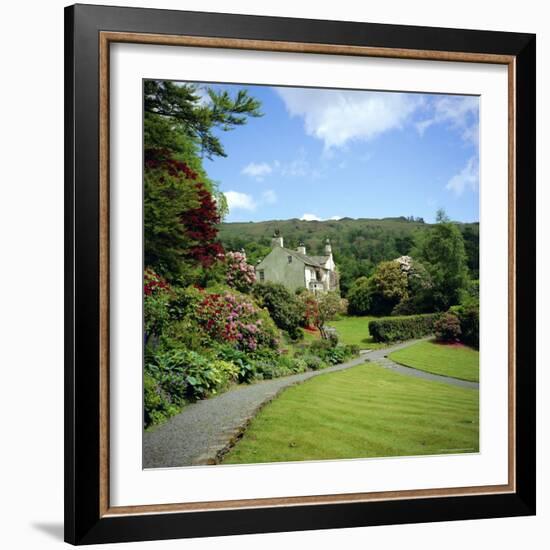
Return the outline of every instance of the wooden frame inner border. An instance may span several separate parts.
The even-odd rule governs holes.
[[[515,137],[516,133],[515,110],[516,83],[515,56],[508,55],[371,47],[343,45],[190,36],[116,32],[99,32],[99,65],[100,119],[99,136],[100,162],[99,201],[100,323],[100,397],[100,466],[99,509],[100,517],[253,508],[377,501],[512,493],[516,492],[516,326],[515,322],[516,258],[515,230],[516,226],[515,200],[516,196]],[[509,317],[508,332],[508,484],[502,485],[343,494],[182,503],[111,507],[109,497],[110,474],[109,463],[109,227],[109,117],[110,43],[128,43],[281,52],[303,53],[441,61],[485,63],[507,65],[508,71],[508,313]]]

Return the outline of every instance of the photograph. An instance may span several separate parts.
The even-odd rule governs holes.
[[[479,453],[479,280],[479,137],[480,97],[476,96],[380,90],[345,89],[143,79],[143,468],[147,469]]]

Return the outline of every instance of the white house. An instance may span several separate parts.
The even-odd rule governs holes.
[[[299,288],[305,288],[313,292],[323,292],[337,290],[339,286],[339,279],[332,253],[332,249],[329,238],[325,239],[324,256],[307,255],[305,246],[302,242],[295,250],[285,248],[283,238],[280,234],[276,233],[272,240],[272,250],[255,268],[258,282],[269,281],[281,283],[290,290],[294,291]]]

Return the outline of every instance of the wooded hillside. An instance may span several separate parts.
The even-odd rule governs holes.
[[[341,275],[341,289],[344,295],[353,281],[362,276],[369,276],[377,263],[410,253],[414,245],[415,234],[426,230],[432,225],[415,218],[400,217],[379,219],[359,219],[343,218],[339,220],[313,221],[304,221],[296,219],[241,223],[223,223],[220,227],[219,237],[226,250],[236,250],[245,249],[249,262],[254,264],[269,252],[273,233],[278,229],[284,238],[285,248],[296,248],[301,240],[305,243],[308,254],[319,255],[323,253],[324,240],[328,237],[331,241],[334,257]],[[479,223],[458,223],[463,236],[470,275],[474,280],[479,277]]]

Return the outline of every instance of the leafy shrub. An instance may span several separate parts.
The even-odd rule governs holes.
[[[455,342],[461,334],[461,330],[459,318],[455,315],[451,313],[444,313],[434,324],[434,330],[437,340],[444,342]]]
[[[314,341],[310,344],[309,349],[312,353],[316,355],[321,356],[333,347],[331,341],[319,339]]]
[[[172,291],[167,282],[150,268],[146,268],[144,274],[144,283],[143,287],[144,297],[144,328],[146,341],[151,337],[157,337],[161,335],[170,322],[170,316],[168,307],[171,297]]]
[[[291,339],[296,340],[303,338],[303,333],[299,327],[302,323],[304,312],[304,308],[301,301],[297,298],[295,294],[291,294],[282,284],[270,282],[265,282],[254,287],[253,294],[261,307],[265,307],[278,328],[287,332]]]
[[[161,351],[156,354],[154,363],[146,365],[146,372],[153,376],[160,386],[170,397],[172,401],[180,404],[187,400],[195,400],[204,398],[219,391],[237,379],[239,374],[238,367],[232,363],[218,359],[212,359],[195,352],[181,349],[173,349],[168,351]]]
[[[186,287],[174,287],[171,298],[168,305],[168,309],[171,319],[175,321],[181,320],[193,312],[202,298],[202,294],[200,290],[193,286],[188,286]]]
[[[324,359],[330,364],[335,365],[344,362],[347,358],[346,350],[342,347],[335,347],[329,349],[325,354]]]
[[[404,317],[392,317],[374,320],[369,322],[369,331],[375,342],[390,342],[418,338],[434,333],[434,324],[441,314],[437,313],[435,314],[427,314]]]
[[[306,362],[301,358],[294,358],[293,363],[291,368],[292,372],[297,373],[302,373],[307,371],[308,370],[308,366]]]
[[[308,354],[300,357],[306,363],[307,369],[315,371],[323,369],[329,366],[324,360],[319,357],[315,355]]]
[[[331,328],[330,330],[325,329],[325,330],[327,334],[327,339],[331,345],[332,347],[336,347],[338,345],[339,339],[338,335],[336,331],[336,330]]]
[[[266,364],[273,365],[273,372],[278,374],[278,376],[282,376],[301,373],[307,371],[307,364],[303,359],[286,355],[280,355],[280,356],[268,363],[263,363],[264,369]],[[277,376],[266,376],[266,371],[262,371],[264,375],[264,378],[271,377],[273,378]]]
[[[216,356],[220,359],[232,363],[237,369],[237,381],[240,383],[247,383],[264,378],[257,371],[255,363],[251,355],[237,349],[229,345],[225,344],[219,346],[216,350]]]
[[[152,362],[146,364],[145,369],[146,374],[152,376],[162,390],[169,396],[172,403],[178,405],[183,405],[188,395],[188,389],[185,374],[185,368],[182,360],[182,356],[185,352],[178,350],[174,350],[170,352],[161,351],[157,349],[153,354]]]
[[[148,427],[155,424],[159,424],[171,416],[179,412],[179,407],[173,404],[169,395],[165,392],[157,381],[149,373],[144,373],[144,427]]]
[[[356,344],[346,344],[344,347],[349,357],[354,357],[358,355],[360,350],[360,346]]]
[[[309,350],[309,354],[319,357],[323,361],[332,365],[338,364],[344,362],[357,355],[359,351],[358,346],[352,345],[338,346],[334,346],[327,340],[319,340],[311,343]]]
[[[255,366],[256,376],[260,379],[272,379],[293,374],[288,365],[286,364],[275,361],[264,360],[260,360],[255,362]]]
[[[186,381],[190,389],[187,393],[192,400],[202,399],[216,393],[228,386],[230,382],[236,381],[238,377],[238,368],[231,363],[219,360],[210,361],[204,357],[198,356],[187,368]]]

